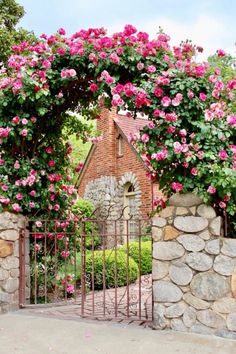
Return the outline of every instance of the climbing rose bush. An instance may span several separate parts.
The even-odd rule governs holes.
[[[218,207],[233,215],[235,211],[235,167],[236,151],[235,132],[236,118],[232,103],[234,99],[236,87],[236,77],[228,82],[223,81],[219,68],[212,69],[207,62],[197,63],[194,59],[197,52],[201,52],[202,48],[194,46],[189,42],[182,43],[179,47],[171,48],[169,44],[170,37],[161,32],[152,41],[146,32],[139,32],[131,25],[126,25],[124,30],[109,37],[103,28],[82,30],[69,37],[61,27],[56,34],[49,36],[42,34],[40,42],[33,46],[25,42],[13,48],[13,53],[8,62],[8,68],[1,68],[0,91],[0,132],[1,154],[0,167],[0,205],[16,212],[31,214],[46,212],[57,213],[61,210],[65,210],[74,192],[73,187],[70,183],[70,158],[71,148],[67,143],[66,128],[71,132],[78,132],[81,128],[78,122],[68,120],[67,110],[74,110],[86,117],[93,118],[98,115],[98,97],[104,95],[104,104],[108,107],[127,110],[127,118],[140,112],[148,116],[147,124],[138,135],[130,136],[130,140],[138,148],[150,171],[149,176],[154,180],[158,180],[163,193],[168,197],[175,192],[193,191],[203,197],[204,202],[216,203]],[[219,57],[223,57],[223,50],[218,50]],[[162,198],[156,204],[164,205]]]

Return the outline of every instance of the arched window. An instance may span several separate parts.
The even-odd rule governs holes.
[[[125,221],[124,234],[125,238],[127,236],[130,238],[134,238],[136,234],[135,229],[135,222],[132,218],[134,217],[136,210],[136,204],[135,199],[136,193],[134,187],[132,183],[129,182],[124,185],[124,218],[129,221]]]
[[[122,157],[124,153],[124,145],[123,138],[120,134],[117,139],[117,155],[118,157]]]

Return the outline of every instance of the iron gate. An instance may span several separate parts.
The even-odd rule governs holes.
[[[114,220],[107,218],[92,218],[75,221],[65,220],[44,220],[30,221],[28,226],[23,230],[20,239],[20,307],[45,307],[58,305],[73,305],[74,315],[111,320],[132,320],[147,321],[152,320],[152,279],[151,275],[152,263],[152,252],[151,221],[132,218],[128,219],[122,218]],[[65,306],[63,311],[72,311],[72,307]]]

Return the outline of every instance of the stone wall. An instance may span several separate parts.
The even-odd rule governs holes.
[[[135,196],[135,210],[133,210],[133,216],[138,216],[141,203],[141,192],[140,187],[135,174],[131,172],[127,172],[118,180],[113,176],[104,176],[97,178],[93,180],[88,183],[85,189],[84,198],[92,202],[95,207],[101,207],[101,211],[109,209],[109,217],[115,219],[120,217],[122,210],[124,206],[124,189],[126,184],[130,183],[134,186]]]
[[[169,206],[153,219],[153,288],[154,310],[154,328],[159,329],[170,328],[174,330],[207,334],[213,334],[226,337],[236,338],[236,239],[222,238],[222,231],[221,218],[216,216],[215,210],[211,207],[203,204],[201,199],[191,194],[181,195],[176,194],[171,198]]]
[[[0,213],[0,313],[15,310],[19,308],[19,279],[20,273],[19,250],[19,239],[20,231],[24,226],[25,218],[22,216],[7,212]]]

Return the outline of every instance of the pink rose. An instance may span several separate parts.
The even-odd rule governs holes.
[[[232,114],[227,117],[227,121],[229,125],[234,126],[236,125],[236,116]]]
[[[173,147],[174,147],[174,151],[177,155],[178,154],[182,152],[182,145],[178,142],[174,142]]]
[[[196,75],[200,77],[200,76],[204,76],[205,72],[205,67],[202,65],[197,65],[195,68]]]
[[[218,57],[224,57],[226,54],[224,50],[220,49],[219,49],[215,52],[217,52]]]
[[[179,131],[179,135],[182,137],[186,137],[187,133],[186,129],[182,129]]]
[[[204,93],[202,91],[199,95],[200,100],[204,102],[206,101],[207,97],[208,96]]]
[[[56,163],[55,160],[51,160],[48,162],[48,166],[51,167],[55,167]]]
[[[147,72],[150,73],[155,73],[156,71],[156,67],[153,65],[151,65],[147,67]]]
[[[21,136],[26,137],[28,133],[28,130],[27,129],[23,129],[22,131],[21,129],[20,135],[23,135]]]
[[[98,85],[94,83],[93,83],[89,86],[89,90],[93,92],[96,92],[98,89]]]
[[[50,154],[55,150],[51,147],[48,147],[45,149],[46,153]]]
[[[30,191],[29,195],[30,193],[30,196],[35,197],[36,196],[36,192],[37,191],[34,190]]]
[[[189,99],[192,99],[194,97],[194,93],[190,90],[188,90],[187,95]]]
[[[28,120],[25,118],[24,117],[21,121],[21,122],[23,125],[27,125],[28,124]]]
[[[138,62],[140,63],[137,63],[137,68],[140,72],[144,67],[144,64],[142,62]]]
[[[223,199],[223,201],[227,202],[232,198],[228,195],[225,195]]]
[[[66,33],[65,29],[63,28],[59,28],[57,32],[58,32],[59,35],[65,35]]]
[[[144,133],[141,138],[141,139],[143,143],[147,143],[149,140],[149,135],[145,133]]]
[[[37,227],[42,227],[42,222],[40,221],[36,221],[35,224]]]
[[[207,190],[208,193],[213,194],[216,192],[216,188],[215,187],[210,185]]]
[[[198,174],[198,169],[197,168],[193,168],[191,169],[191,173],[193,176],[197,176]]]
[[[49,60],[45,60],[42,62],[42,66],[46,69],[52,68],[51,67],[51,62]]]
[[[183,185],[181,183],[177,182],[172,182],[171,185],[171,189],[176,192],[181,192],[179,191],[183,190]]]
[[[177,127],[171,127],[171,126],[167,128],[167,132],[172,134],[173,133],[175,132],[176,128]]]
[[[228,157],[228,155],[226,151],[225,150],[221,150],[218,155],[221,160],[226,160]]]
[[[33,202],[29,202],[29,204],[28,204],[30,208],[35,208],[35,203]]]
[[[21,193],[17,193],[19,194],[16,194],[16,199],[18,200],[22,200],[23,199],[23,195]]]
[[[18,203],[14,203],[13,205],[12,203],[12,209],[16,212],[21,212],[22,209],[21,208]]]
[[[225,204],[222,200],[220,203],[219,201],[219,207],[223,209],[226,208],[226,202]]]
[[[171,103],[171,99],[167,96],[164,96],[161,101],[162,105],[165,107],[169,107]]]

